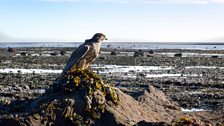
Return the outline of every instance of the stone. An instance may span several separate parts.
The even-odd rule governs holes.
[[[55,90],[51,89],[41,96],[34,101],[21,105],[25,109],[23,114],[20,114],[15,117],[10,118],[6,117],[0,118],[0,125],[4,126],[4,121],[6,124],[22,126],[34,126],[38,125],[47,126],[53,125],[58,126],[77,125],[88,126],[92,125],[93,126],[113,126],[118,125],[122,126],[131,125],[154,124],[152,122],[162,122],[157,124],[163,124],[170,123],[174,116],[179,114],[179,108],[173,101],[168,98],[160,91],[154,87],[150,86],[149,90],[145,91],[136,99],[124,93],[118,89],[106,84],[94,73],[90,71],[74,71],[69,77],[67,84],[62,84],[61,90],[53,91]],[[13,111],[15,112],[15,109],[8,112]],[[24,114],[26,113],[30,113],[28,115]]]
[[[113,51],[112,50],[111,55],[112,55],[116,56],[117,54],[117,52]]]
[[[173,55],[176,57],[182,57],[182,53],[177,53]]]

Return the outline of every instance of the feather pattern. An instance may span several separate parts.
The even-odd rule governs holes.
[[[74,65],[78,63],[80,59],[81,59],[86,55],[89,50],[90,47],[87,45],[83,44],[81,45],[73,52],[71,56],[67,62],[63,71],[65,72],[70,70]]]

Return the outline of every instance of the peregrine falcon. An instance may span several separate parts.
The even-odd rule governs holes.
[[[107,40],[106,36],[104,34],[100,33],[96,33],[91,39],[88,39],[74,51],[69,59],[66,64],[63,70],[63,71],[59,77],[63,76],[66,72],[71,71],[76,69],[83,70],[87,69],[90,64],[98,57],[100,50],[101,45],[104,40]]]

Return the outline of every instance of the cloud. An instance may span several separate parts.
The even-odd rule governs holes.
[[[120,3],[141,3],[162,4],[208,4],[213,3],[220,4],[224,4],[224,0],[39,0],[37,1],[53,2],[103,2]]]

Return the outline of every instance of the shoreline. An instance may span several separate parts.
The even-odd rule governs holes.
[[[101,48],[106,49],[150,49],[179,49],[198,50],[223,50],[224,48],[224,42],[220,42],[215,43],[211,42],[201,42],[203,43],[195,42],[107,42],[103,43]],[[4,42],[0,42],[0,49],[11,47],[16,48],[34,48],[32,47],[39,48],[67,48],[76,47],[83,43],[84,42],[35,42]]]
[[[189,112],[191,113],[206,113],[202,115],[214,112],[223,112],[224,104],[224,75],[223,77],[224,69],[224,50],[214,50],[210,51],[206,50],[192,50],[170,49],[157,49],[152,51],[151,49],[140,50],[130,49],[118,49],[106,48],[108,49],[103,49],[98,59],[91,65],[91,69],[97,73],[108,83],[114,86],[134,98],[137,98],[145,90],[147,90],[149,85],[151,85],[163,91],[167,97],[168,97],[179,104],[179,106],[189,111],[196,108],[200,110],[210,110],[212,111]],[[7,104],[18,99],[26,99],[31,100],[36,98],[42,94],[46,90],[50,88],[54,80],[58,75],[63,66],[75,48],[45,48],[16,48],[17,51],[15,55],[8,53],[6,49],[2,49],[4,53],[0,53],[0,77],[1,81],[0,86],[2,90],[0,93],[1,97],[0,102],[2,104]],[[198,54],[194,56],[190,55],[180,55],[176,56],[174,55],[179,53],[183,54],[187,53]],[[28,71],[28,74],[18,74],[18,70]],[[10,71],[7,67],[14,71],[14,73],[6,73]],[[1,72],[4,68],[7,72],[2,74]],[[45,73],[40,71],[42,70],[46,70]],[[32,69],[37,71],[33,73]],[[218,54],[218,57],[213,57]],[[58,71],[55,73],[51,71],[53,71]],[[1,104],[0,106],[0,113],[1,111]],[[60,52],[64,51],[63,54]]]

